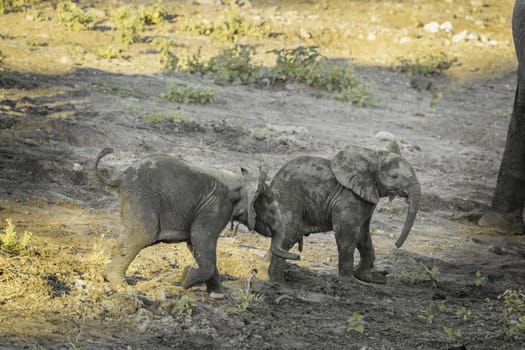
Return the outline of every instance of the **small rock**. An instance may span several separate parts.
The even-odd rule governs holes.
[[[452,42],[458,43],[456,42],[464,41],[468,33],[466,30],[464,30],[452,36]]]
[[[303,28],[300,28],[300,30],[299,35],[301,39],[309,39],[313,36],[305,29]]]
[[[82,171],[83,169],[82,165],[81,165],[78,163],[74,163],[73,168],[73,170],[79,172],[77,171]]]
[[[441,23],[439,27],[440,30],[445,32],[449,33],[453,31],[453,26],[451,22],[450,21],[446,21],[446,22]]]
[[[440,29],[440,24],[437,22],[430,22],[426,24],[425,23],[424,27],[423,27],[425,31],[432,33],[437,33]]]
[[[210,298],[213,299],[220,300],[224,299],[225,296],[224,293],[211,292],[210,294]]]
[[[376,34],[372,32],[370,32],[369,34],[368,32],[367,38],[369,41],[373,41],[376,40]]]
[[[480,39],[480,35],[478,33],[472,32],[468,32],[466,36],[466,40],[471,41],[479,41]]]
[[[399,44],[403,44],[407,43],[411,41],[411,38],[406,36],[402,37],[399,40]]]

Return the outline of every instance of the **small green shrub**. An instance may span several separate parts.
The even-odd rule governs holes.
[[[365,330],[365,324],[363,320],[363,316],[358,312],[354,312],[347,322],[347,331],[351,331],[356,332],[360,334],[364,334]]]
[[[10,12],[14,12],[19,11],[25,7],[23,6],[25,6],[32,3],[32,1],[18,0],[0,0],[0,14],[4,14]]]
[[[143,6],[139,7],[138,11],[141,19],[144,24],[149,25],[153,25],[163,23],[166,17],[166,13],[162,10],[161,6],[162,4],[162,0],[158,0],[157,2],[151,5],[147,6]]]
[[[260,66],[254,65],[251,61],[252,57],[255,53],[254,47],[248,47],[237,45],[232,46],[234,47],[226,48],[217,55],[206,61],[201,55],[200,50],[195,54],[181,59],[177,69],[184,72],[193,73],[198,72],[209,78],[218,80],[220,82],[236,84],[247,84],[255,82],[260,77]]]
[[[517,339],[525,334],[525,293],[521,290],[512,290],[508,289],[498,298],[503,298],[504,302],[503,315],[507,325],[506,335],[515,339]]]
[[[179,123],[192,123],[192,118],[186,114],[181,111],[174,111],[176,112],[154,113],[145,118],[146,121],[151,124],[158,124],[164,121],[171,121]]]
[[[175,102],[183,104],[194,103],[199,103],[201,104],[214,102],[217,94],[215,90],[198,87],[178,86],[168,85],[167,92],[160,95],[162,98],[171,102]]]
[[[141,34],[144,29],[144,23],[140,13],[134,6],[126,5],[127,6],[122,6],[111,13],[111,17],[118,27],[115,34],[115,40],[125,45],[129,45],[138,42],[141,38]]]
[[[458,339],[462,337],[461,331],[459,330],[454,330],[453,328],[446,326],[444,326],[443,329],[444,334],[447,341],[450,342],[456,341]]]
[[[401,72],[405,73],[410,76],[417,75],[423,75],[430,76],[437,75],[441,74],[443,70],[450,68],[457,59],[449,59],[447,55],[441,52],[439,55],[428,54],[418,57],[414,60],[409,59],[405,58],[399,58],[399,68]]]
[[[4,234],[0,235],[1,248],[11,253],[17,253],[21,250],[26,248],[29,244],[32,234],[31,232],[25,231],[20,237],[15,230],[16,226],[13,224],[11,219],[6,219],[7,224],[4,230]]]
[[[71,1],[63,1],[57,4],[56,10],[58,18],[58,22],[66,26],[66,28],[77,31],[84,29],[89,29],[95,20],[94,16],[83,11],[82,9],[78,8],[76,4]]]
[[[277,57],[275,66],[270,73],[271,77],[274,82],[282,82],[293,81],[304,84],[309,86],[326,90],[334,94],[335,99],[357,105],[362,106],[372,103],[370,88],[357,77],[353,69],[350,64],[330,61],[326,57],[319,53],[316,46],[299,46],[293,49],[277,49],[272,51]]]
[[[171,50],[174,45],[173,41],[163,38],[157,38],[152,41],[152,45],[159,50],[160,63],[162,71],[172,71],[176,70],[179,64],[179,60],[175,53]]]
[[[254,47],[247,47],[238,45],[234,45],[233,47],[225,49],[216,56],[210,59],[207,66],[208,76],[211,76],[222,82],[227,82],[235,84],[247,84],[255,82],[260,77],[260,67],[251,63],[252,56],[256,53]]]
[[[190,316],[192,315],[197,305],[196,300],[190,296],[184,295],[180,297],[180,298],[177,302],[177,308],[176,308],[179,315],[182,314],[186,314]]]
[[[240,37],[246,36],[251,37],[267,37],[270,32],[269,26],[265,22],[257,23],[247,20],[242,14],[238,5],[233,1],[231,1],[222,21],[216,23],[206,20],[201,20],[195,21],[192,19],[186,19],[183,29],[185,31],[197,35],[211,36],[215,41],[224,42],[236,43]]]
[[[264,294],[254,293],[251,289],[251,285],[256,273],[255,269],[250,276],[246,278],[245,284],[245,288],[241,288],[234,292],[233,298],[237,303],[237,311],[247,311],[247,309],[255,303],[262,301],[264,298]]]
[[[97,51],[97,56],[101,58],[110,60],[111,59],[115,59],[119,57],[121,53],[121,50],[114,47],[109,47],[105,48],[99,48]]]

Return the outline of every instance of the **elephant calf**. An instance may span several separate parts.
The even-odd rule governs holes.
[[[393,142],[388,145],[388,150],[376,151],[356,146],[349,146],[342,150],[332,159],[308,156],[299,157],[290,161],[281,168],[272,180],[270,187],[271,191],[277,194],[277,199],[284,223],[285,230],[281,248],[288,251],[297,241],[302,252],[303,236],[319,232],[334,231],[339,255],[338,270],[341,277],[350,279],[354,277],[367,282],[386,283],[383,273],[372,272],[375,255],[370,234],[370,220],[380,197],[390,197],[399,196],[408,198],[409,209],[401,235],[395,245],[401,247],[413,225],[420,203],[420,186],[413,169],[406,159],[401,157],[398,145]],[[272,254],[268,273],[271,280],[281,282],[284,278],[284,260]],[[361,260],[357,269],[353,271],[355,247],[359,250]]]
[[[125,272],[132,261],[141,249],[159,242],[186,242],[198,265],[198,268],[186,267],[183,273],[182,284],[185,289],[201,283],[206,283],[208,292],[223,293],[216,265],[216,249],[218,237],[228,222],[234,220],[240,222],[264,235],[273,238],[272,252],[285,259],[299,259],[298,255],[290,253],[279,248],[282,244],[283,225],[281,215],[273,194],[266,183],[266,173],[261,170],[258,184],[251,185],[247,182],[245,169],[242,176],[216,169],[202,167],[184,160],[166,155],[153,155],[135,163],[115,179],[106,178],[98,168],[99,161],[106,155],[112,153],[112,149],[106,148],[101,151],[96,160],[95,167],[97,178],[104,184],[117,190],[119,196],[120,212],[126,231],[119,242],[118,252],[105,271],[105,278],[115,284],[125,284]]]

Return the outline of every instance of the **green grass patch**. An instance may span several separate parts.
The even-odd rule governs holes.
[[[161,123],[165,121],[170,121],[178,123],[192,123],[192,118],[188,115],[181,111],[176,111],[174,112],[170,112],[154,113],[146,117],[145,119],[148,123],[153,124],[157,124]]]
[[[458,59],[451,59],[444,53],[437,54],[439,55],[428,54],[415,58],[414,60],[406,58],[399,58],[399,68],[401,72],[405,73],[410,76],[417,75],[433,76],[441,74],[445,70],[450,68]]]
[[[197,86],[178,86],[168,85],[167,91],[159,96],[162,98],[171,102],[175,102],[183,104],[193,103],[197,103],[202,104],[214,102],[217,95],[216,91],[212,89],[208,89]]]

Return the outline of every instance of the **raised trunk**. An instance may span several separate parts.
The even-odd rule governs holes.
[[[295,260],[299,260],[300,258],[301,257],[297,254],[289,252],[283,247],[284,241],[284,237],[282,232],[279,232],[274,234],[272,238],[271,245],[271,250],[272,254],[284,259]]]
[[[419,208],[420,198],[421,196],[419,183],[416,182],[409,186],[407,193],[408,193],[409,208],[402,232],[398,240],[395,244],[397,248],[400,248],[406,239],[413,225]]]

